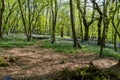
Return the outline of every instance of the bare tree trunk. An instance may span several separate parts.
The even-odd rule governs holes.
[[[98,22],[98,43],[96,44],[101,45],[101,27],[102,19],[102,15],[100,15]]]
[[[117,37],[117,33],[115,31],[114,36],[114,48],[116,52],[117,50],[117,44],[116,46],[117,39],[116,41]]]
[[[102,57],[103,49],[105,46],[106,33],[106,30],[108,26],[108,22],[107,11],[107,7],[106,0],[104,0],[103,3],[103,15],[104,13],[103,18],[103,24],[104,24],[102,36],[101,44],[101,48],[99,57],[101,58]]]
[[[20,0],[18,0],[18,3],[19,5],[22,18],[22,20],[25,31],[26,36],[28,37],[28,32],[26,27],[26,23],[24,15],[22,8],[22,6]]]
[[[78,15],[79,13],[79,20],[80,26],[80,30],[81,34],[80,32],[82,43],[84,41],[83,36],[83,30],[82,25],[82,21],[81,16],[79,11]]]
[[[0,38],[2,38],[2,20],[3,22],[2,16],[2,12],[0,12]]]
[[[74,44],[74,47],[78,48],[82,48],[81,47],[78,42],[76,35],[75,28],[75,22],[74,17],[73,6],[73,2],[74,1],[70,0],[69,4],[70,2],[70,12],[71,20],[72,32]]]
[[[28,32],[28,38],[27,36],[28,41],[30,41],[32,36],[31,23],[32,23],[31,20],[31,13],[30,4],[30,0],[27,0],[28,12],[28,27],[29,25]]]
[[[5,5],[4,0],[1,0],[2,6],[0,9],[0,38],[2,38],[2,28],[3,30],[2,24],[3,18],[3,14],[5,7]]]
[[[62,25],[61,30],[61,37],[65,36],[64,35],[64,27]]]
[[[51,0],[51,4],[52,14],[52,27],[51,40],[52,45],[55,41],[55,31],[57,18],[57,9],[58,11],[57,4],[57,0],[55,0],[55,7],[53,7],[53,0]]]
[[[70,28],[71,27],[67,26],[67,30],[68,28],[67,32],[67,36],[70,36]]]
[[[90,40],[89,39],[89,28],[87,24],[85,27],[84,39],[86,41]]]
[[[104,46],[105,42],[104,43],[105,39],[105,35],[106,29],[105,24],[104,26],[102,35],[101,44],[100,55],[99,56],[101,59],[102,55]]]
[[[48,12],[48,6],[47,9],[46,16],[45,27],[45,35],[49,34],[48,33],[48,19],[46,19],[50,16],[48,14],[49,10]]]

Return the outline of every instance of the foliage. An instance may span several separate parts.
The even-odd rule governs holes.
[[[106,71],[105,74],[106,74],[110,77],[106,77],[106,75],[105,75],[98,70],[94,68],[88,67],[84,67],[86,68],[79,68],[75,70],[71,70],[73,71],[66,69],[65,69],[58,74],[58,76],[54,77],[56,78],[52,80],[119,80],[120,79],[119,76],[120,76],[118,73],[117,75],[116,74],[117,73],[110,73],[110,71]],[[111,75],[115,75],[114,77]]]

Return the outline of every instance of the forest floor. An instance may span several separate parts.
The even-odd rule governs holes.
[[[10,76],[14,79],[17,80],[33,80],[34,76],[37,80],[49,80],[49,78],[57,75],[57,72],[61,71],[66,68],[73,70],[77,68],[80,68],[89,66],[89,62],[92,61],[93,59],[96,66],[102,69],[108,69],[112,68],[113,69],[112,67],[118,63],[118,61],[114,59],[109,58],[105,58],[99,59],[94,60],[97,57],[95,54],[91,53],[80,52],[72,54],[67,54],[56,52],[52,49],[44,48],[40,47],[42,43],[42,41],[39,41],[36,45],[32,46],[25,47],[23,48],[11,48],[5,49],[7,48],[1,48],[0,51],[0,56],[9,57],[11,56],[16,58],[16,60],[13,64],[12,62],[8,67],[0,67],[0,80],[3,80],[6,76]],[[119,73],[120,71],[120,67],[114,69],[118,71]],[[22,79],[25,78],[27,79]]]

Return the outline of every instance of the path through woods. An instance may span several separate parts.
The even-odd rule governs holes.
[[[93,53],[88,53],[82,52],[71,54],[67,54],[56,52],[52,49],[48,49],[40,47],[42,43],[42,41],[40,41],[39,40],[38,45],[30,46],[22,48],[14,48],[8,49],[4,48],[0,49],[0,56],[4,56],[8,57],[12,56],[16,58],[18,60],[14,63],[10,64],[10,66],[6,67],[0,67],[0,80],[4,78],[4,77],[9,75],[15,79],[19,78],[23,80],[24,80],[23,78],[30,80],[31,77],[34,77],[39,80],[47,80],[51,77],[52,77],[56,76],[57,72],[61,71],[66,68],[73,69],[75,69],[79,67],[84,67],[89,66],[89,62],[94,59],[95,59],[96,55],[92,54]],[[113,59],[108,59],[103,58],[105,59],[97,59],[99,60],[95,62],[99,68],[99,65],[102,68],[109,68],[117,64],[117,61]]]

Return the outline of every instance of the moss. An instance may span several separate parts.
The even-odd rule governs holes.
[[[0,62],[0,67],[6,67],[10,65],[8,62]]]
[[[13,62],[12,63],[16,61],[16,58],[11,56],[10,55],[9,62]]]
[[[64,60],[63,58],[60,62],[61,64],[65,64],[66,62],[65,58]]]
[[[75,70],[72,71],[68,69],[64,69],[64,70],[60,72],[58,76],[57,75],[55,79],[52,80],[120,80],[119,76],[115,74],[114,74],[111,72],[105,72],[105,74],[106,74],[110,77],[106,77],[106,75],[105,75],[98,70],[94,68],[88,67],[84,67],[86,68],[79,68]]]
[[[6,58],[1,57],[0,60],[0,67],[5,67],[9,66],[9,63],[4,59]]]

